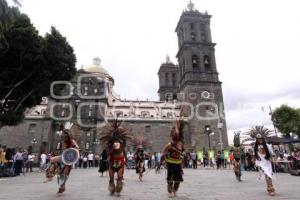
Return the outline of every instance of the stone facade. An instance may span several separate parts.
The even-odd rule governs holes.
[[[36,151],[52,151],[60,147],[59,125],[65,121],[71,121],[77,125],[72,131],[75,138],[83,151],[101,152],[103,146],[99,141],[101,126],[117,116],[122,121],[124,126],[131,129],[134,135],[144,134],[146,138],[152,141],[151,152],[160,151],[164,144],[169,141],[169,133],[176,118],[183,114],[185,123],[185,149],[198,149],[207,148],[221,149],[228,146],[226,123],[224,115],[222,88],[218,76],[214,52],[215,45],[212,41],[210,30],[210,15],[197,11],[189,3],[189,8],[183,12],[176,28],[179,48],[177,55],[178,65],[171,63],[169,57],[160,67],[158,72],[160,101],[142,101],[121,99],[113,90],[114,80],[102,66],[100,58],[95,58],[92,65],[79,70],[77,74],[71,82],[65,84],[64,91],[60,94],[55,94],[48,98],[44,98],[42,104],[26,111],[26,121],[15,127],[3,127],[0,131],[0,143],[10,146],[33,146]],[[182,105],[186,106],[181,110]]]

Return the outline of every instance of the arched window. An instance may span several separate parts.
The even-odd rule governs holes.
[[[194,30],[194,24],[192,23],[190,23],[190,30]]]
[[[191,32],[191,40],[194,41],[196,40],[196,33],[195,32]]]
[[[207,55],[205,55],[204,58],[204,64],[205,70],[211,70],[211,68],[210,57]]]
[[[121,111],[115,111],[115,116],[118,117],[123,117],[123,112]]]
[[[165,73],[165,85],[168,86],[169,84],[169,73]]]
[[[193,68],[199,68],[199,59],[197,55],[192,55],[192,64]]]
[[[203,33],[201,35],[201,41],[204,42],[206,41],[206,35],[207,34]]]
[[[172,112],[168,112],[167,114],[167,118],[173,118],[173,113]]]

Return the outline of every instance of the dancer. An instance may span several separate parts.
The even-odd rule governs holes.
[[[274,188],[272,180],[274,180],[274,179],[271,160],[272,160],[273,151],[271,145],[266,144],[266,139],[272,132],[272,131],[262,126],[256,126],[249,131],[250,136],[254,139],[255,139],[254,150],[254,160],[256,165],[265,175],[265,177],[267,185],[267,191],[270,196],[274,196],[275,194],[275,188]]]
[[[136,137],[133,142],[135,148],[137,149],[134,156],[135,158],[136,169],[136,173],[139,174],[139,180],[142,181],[143,175],[143,174],[145,171],[145,157],[150,155],[146,153],[145,154],[144,148],[146,147],[150,147],[152,143],[145,139],[143,135],[139,135],[141,136]]]
[[[54,176],[57,175],[59,187],[58,194],[62,194],[66,189],[66,183],[70,174],[72,167],[72,165],[76,163],[79,158],[79,147],[76,142],[73,138],[70,130],[73,125],[72,123],[68,122],[67,122],[64,127],[62,124],[61,128],[63,140],[64,147],[65,149],[60,156],[55,156],[50,159],[50,162],[46,170],[46,175],[47,181],[44,182],[47,182],[52,181]]]
[[[132,138],[128,130],[125,129],[121,127],[120,128],[121,122],[116,119],[114,119],[111,125],[103,128],[102,132],[103,134],[100,139],[100,140],[105,142],[108,153],[109,171],[109,191],[112,196],[115,192],[117,196],[120,196],[120,192],[122,191],[123,187],[123,176],[125,167],[126,159],[126,154],[125,150],[126,146],[128,140]],[[115,173],[117,173],[117,181],[115,185],[114,178]]]
[[[240,131],[238,132],[234,132],[234,142],[233,155],[234,159],[233,160],[234,172],[237,180],[240,181],[241,181],[241,156],[243,152],[241,151],[243,151],[240,144]]]
[[[171,131],[171,142],[167,144],[166,145],[163,149],[162,152],[162,157],[167,166],[167,188],[169,195],[170,198],[174,196],[175,197],[180,185],[180,182],[183,182],[183,176],[182,178],[183,173],[182,166],[184,145],[183,140],[183,128],[184,124],[183,120],[177,120],[174,126]]]

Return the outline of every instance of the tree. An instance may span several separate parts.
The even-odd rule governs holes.
[[[40,103],[42,96],[50,96],[50,85],[53,81],[62,80],[69,80],[75,75],[76,71],[75,65],[76,59],[73,49],[62,35],[52,26],[50,32],[45,37],[41,37],[36,29],[31,23],[29,18],[25,14],[21,14],[13,20],[8,22],[1,31],[2,39],[0,42],[0,127],[4,125],[15,125],[23,120],[25,109],[35,106]]]
[[[272,115],[272,120],[275,126],[280,132],[284,134],[285,137],[290,138],[290,133],[292,133],[297,134],[300,138],[300,111],[299,109],[295,109],[286,105],[282,105],[274,111]]]

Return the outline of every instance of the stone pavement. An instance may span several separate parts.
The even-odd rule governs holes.
[[[166,190],[165,172],[163,169],[160,174],[155,174],[154,170],[147,171],[143,182],[139,182],[134,170],[127,170],[125,173],[125,182],[124,189],[120,197],[110,196],[107,189],[108,181],[108,177],[101,177],[95,168],[93,169],[74,169],[71,173],[66,192],[61,196],[57,196],[57,185],[55,181],[46,184],[42,183],[45,179],[44,173],[34,173],[12,178],[0,179],[0,200],[53,200],[57,199],[62,200],[114,200],[118,199],[131,200],[162,200],[169,199]],[[174,200],[267,200],[271,199],[276,200],[300,200],[300,177],[297,177],[281,173],[276,174],[277,179],[275,183],[277,194],[275,197],[269,197],[266,192],[266,185],[264,181],[257,181],[258,173],[254,172],[244,172],[242,177],[243,181],[240,183],[235,180],[232,170],[223,170],[185,169],[184,181],[179,190],[178,195]]]

